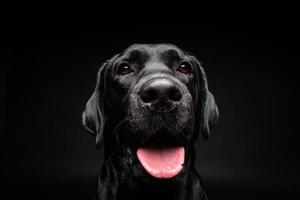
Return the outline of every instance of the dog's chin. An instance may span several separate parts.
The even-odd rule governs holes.
[[[185,145],[180,142],[178,138],[177,138],[165,129],[161,129],[153,135],[145,140],[143,143],[136,148],[136,155],[140,164],[147,173],[153,177],[159,179],[169,179],[174,177],[178,175],[183,169],[184,164],[185,160]]]

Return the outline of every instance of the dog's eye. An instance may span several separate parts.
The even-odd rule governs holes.
[[[125,75],[130,73],[133,72],[133,71],[128,64],[124,63],[122,64],[118,67],[118,74],[121,75]]]
[[[182,73],[187,74],[191,73],[191,68],[190,64],[186,62],[182,62],[179,66],[177,70]]]

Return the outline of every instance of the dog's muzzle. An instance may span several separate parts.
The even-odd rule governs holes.
[[[145,170],[152,176],[156,178],[172,178],[179,174],[182,170],[184,165],[185,152],[184,143],[190,136],[186,130],[187,128],[192,129],[193,120],[192,99],[188,89],[174,77],[164,74],[152,74],[140,80],[129,99],[130,123],[134,133],[136,129],[135,139],[140,138],[141,142],[137,145],[136,154],[139,161]],[[133,138],[129,141],[132,142]]]
[[[177,79],[175,77],[165,74],[150,74],[140,79],[137,84],[133,87],[132,91],[128,99],[128,116],[131,131],[139,131],[143,132],[143,135],[151,135],[163,128],[164,128],[175,135],[182,132],[186,128],[191,129],[193,126],[194,117],[193,112],[193,104],[192,97],[187,87]]]

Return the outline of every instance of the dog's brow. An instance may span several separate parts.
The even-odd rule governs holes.
[[[161,58],[166,59],[166,58],[169,59],[175,60],[179,60],[180,58],[181,57],[179,52],[175,49],[170,49],[168,50],[167,50],[161,53]]]
[[[129,52],[128,51],[128,56],[127,58],[129,62],[146,62],[146,61],[149,57],[148,53],[144,51],[136,49],[133,50]]]

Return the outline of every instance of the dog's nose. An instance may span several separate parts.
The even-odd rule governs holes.
[[[147,103],[151,103],[151,106],[155,109],[160,110],[164,110],[173,108],[177,102],[181,100],[182,96],[182,94],[178,84],[174,81],[170,79],[166,78],[156,78],[150,80],[143,84],[139,92],[139,94],[143,102]]]

